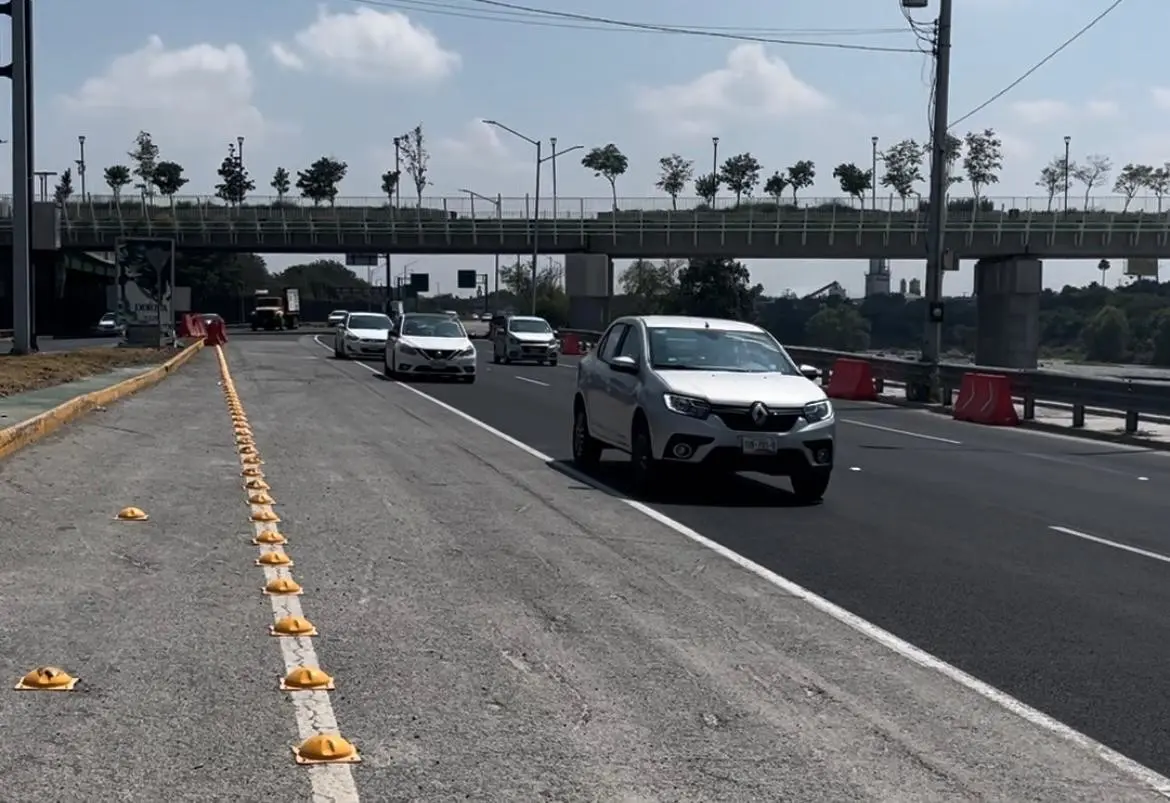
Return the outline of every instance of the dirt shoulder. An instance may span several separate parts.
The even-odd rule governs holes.
[[[43,353],[21,356],[0,355],[0,398],[84,379],[128,367],[161,363],[179,352],[175,349],[123,348],[108,348],[104,347],[57,353]]]

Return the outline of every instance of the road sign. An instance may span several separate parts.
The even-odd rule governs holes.
[[[429,274],[425,273],[410,273],[410,289],[416,293],[424,293],[429,292]]]
[[[1131,258],[1126,260],[1124,275],[1133,277],[1158,279],[1159,274],[1159,260],[1155,258]]]
[[[477,279],[477,274],[475,270],[459,270],[457,273],[457,287],[460,289],[471,289],[476,288],[478,284]]]
[[[345,265],[348,267],[377,267],[378,263],[378,254],[345,254]]]

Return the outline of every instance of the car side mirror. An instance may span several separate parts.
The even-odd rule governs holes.
[[[637,374],[639,370],[639,365],[637,360],[629,356],[622,355],[612,358],[609,362],[610,367],[617,372],[628,374]]]
[[[813,365],[803,364],[799,366],[800,373],[807,379],[815,381],[821,377],[821,371]]]

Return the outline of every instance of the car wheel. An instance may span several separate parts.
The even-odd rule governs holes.
[[[475,383],[476,377],[473,375],[469,376],[461,377],[461,381],[467,384],[471,384]]]
[[[573,462],[578,466],[588,470],[595,468],[599,462],[603,449],[601,442],[592,437],[589,431],[587,414],[583,403],[579,402],[575,405],[572,441]]]
[[[386,378],[391,379],[395,379],[395,372],[393,369],[387,356],[384,353],[383,360],[383,373]]]
[[[790,479],[794,494],[798,501],[805,504],[813,504],[822,500],[830,481],[831,472],[827,470],[809,469],[792,475]]]
[[[558,360],[554,359],[550,361],[547,364],[554,367],[558,365]]]
[[[499,354],[493,351],[493,355],[492,359],[494,364],[500,364],[501,360]]]
[[[658,489],[661,471],[661,467],[658,461],[654,459],[650,432],[646,422],[638,418],[634,424],[631,439],[631,452],[632,484],[636,494],[643,495],[651,493]]]

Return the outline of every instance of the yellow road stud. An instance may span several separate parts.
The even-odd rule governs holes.
[[[252,540],[253,545],[283,545],[288,543],[287,537],[275,530],[265,530],[258,533]]]
[[[357,763],[361,760],[354,745],[336,733],[316,734],[292,749],[297,763],[306,765],[336,763]]]
[[[132,506],[121,509],[117,514],[116,518],[125,521],[145,521],[149,519],[148,515],[144,510]]]
[[[273,497],[264,491],[250,493],[248,500],[249,504],[256,505],[272,505],[276,503]]]
[[[35,669],[23,676],[15,686],[15,690],[72,691],[80,679],[72,676],[60,668],[49,666],[43,666]]]
[[[247,490],[262,491],[266,491],[270,489],[270,487],[263,479],[253,478],[248,480],[244,483]]]
[[[255,466],[248,465],[244,467],[241,472],[241,476],[248,478],[261,478],[264,476],[262,470]]]
[[[301,666],[293,669],[287,673],[285,677],[281,679],[280,686],[281,690],[332,690],[336,689],[333,677],[318,668]]]
[[[292,616],[286,616],[277,621],[269,629],[271,635],[279,637],[310,637],[318,635],[318,631],[312,623],[304,617]]]
[[[270,509],[263,509],[252,512],[251,519],[253,522],[268,523],[277,523],[281,521],[278,515]]]
[[[256,561],[256,565],[260,566],[277,567],[286,567],[294,565],[291,559],[286,553],[280,551],[269,551],[261,554]]]
[[[272,596],[278,596],[299,595],[303,594],[303,589],[297,582],[290,577],[279,577],[267,583],[264,589],[264,594]]]

